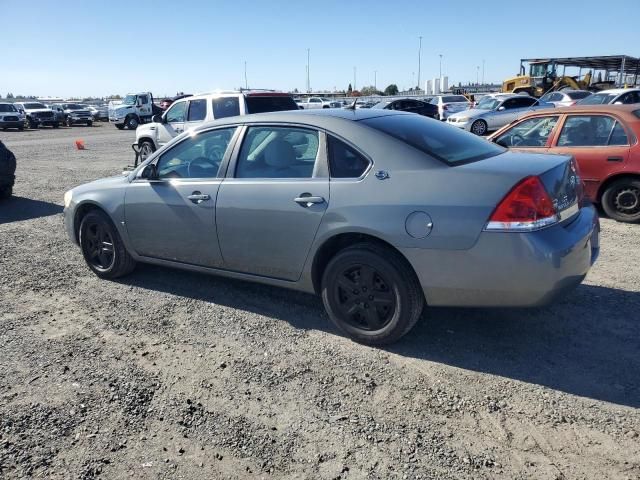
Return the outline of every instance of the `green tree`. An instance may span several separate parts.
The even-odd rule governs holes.
[[[350,95],[352,93],[353,89],[351,83],[349,83],[347,91],[347,94]]]
[[[12,93],[8,93],[6,98],[9,99],[14,99],[14,95]]]
[[[377,95],[381,95],[382,92],[378,91],[374,86],[365,86],[360,90],[361,95],[366,96]]]
[[[386,95],[397,95],[399,90],[396,84],[390,84],[385,88],[384,93]]]

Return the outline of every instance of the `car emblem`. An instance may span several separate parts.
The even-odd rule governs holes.
[[[388,172],[383,170],[380,170],[375,173],[376,178],[377,178],[380,180],[384,180],[389,178],[390,176]]]

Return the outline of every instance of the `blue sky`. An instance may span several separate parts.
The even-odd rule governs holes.
[[[93,96],[151,90],[158,96],[182,91],[193,93],[220,88],[227,89],[244,86],[244,64],[246,60],[249,87],[305,90],[306,84],[307,47],[311,49],[310,76],[312,89],[346,89],[357,68],[356,86],[373,85],[376,70],[378,89],[395,82],[402,90],[417,82],[419,36],[422,36],[422,80],[439,75],[439,54],[443,54],[443,71],[453,83],[475,81],[478,66],[485,60],[485,80],[497,82],[517,72],[521,57],[568,56],[623,54],[640,56],[639,30],[640,0],[619,0],[609,9],[601,1],[559,2],[537,0],[529,2],[499,1],[359,1],[355,0],[291,1],[181,1],[113,0],[101,2],[66,0],[0,0],[0,16],[3,20],[3,41],[0,45],[0,93],[61,96]]]

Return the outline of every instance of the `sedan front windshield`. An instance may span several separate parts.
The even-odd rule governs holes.
[[[0,104],[0,112],[15,112],[17,111],[13,105],[9,104]]]
[[[607,104],[611,103],[618,94],[612,94],[598,93],[589,96],[579,101],[578,104],[583,105],[594,105]]]
[[[125,105],[135,105],[136,103],[136,95],[127,95],[123,101],[122,104]]]
[[[476,107],[477,109],[481,109],[492,110],[496,108],[500,102],[500,101],[494,98],[490,97],[485,97],[480,100]]]
[[[43,109],[47,108],[46,106],[41,103],[25,103],[24,106],[27,109]]]
[[[69,110],[82,110],[84,107],[80,105],[76,104],[65,104],[64,107]]]

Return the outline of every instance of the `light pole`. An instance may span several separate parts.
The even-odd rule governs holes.
[[[422,36],[419,36],[419,43],[418,62],[418,89],[420,89],[421,71],[421,52]]]
[[[244,71],[245,85],[245,89],[248,89],[247,71],[247,63],[245,60],[244,65]]]
[[[354,78],[353,89],[354,91],[357,90],[356,83],[356,77],[357,71],[355,65],[353,68],[354,74]]]
[[[377,72],[378,71],[374,70],[374,88],[377,92]]]
[[[477,71],[476,86],[480,85],[479,84],[479,71],[480,67],[478,65],[477,67]]]
[[[311,91],[310,80],[310,50],[311,49],[307,48],[307,93],[310,93]]]
[[[482,85],[486,84],[485,83],[485,59],[483,59],[482,62]]]
[[[440,59],[439,66],[439,78],[442,78],[442,62],[443,54],[439,54]]]

